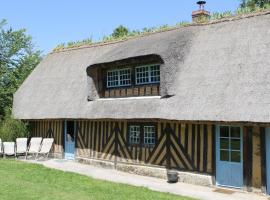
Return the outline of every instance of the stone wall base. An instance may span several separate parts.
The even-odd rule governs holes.
[[[116,164],[113,162],[102,160],[93,159],[80,157],[76,157],[76,161],[81,163],[88,164],[99,167],[101,167],[109,169],[115,169],[117,170],[135,174],[144,176],[157,177],[155,178],[167,179],[167,169],[161,167],[138,165],[126,163],[121,163],[119,162]],[[195,173],[193,172],[188,172],[176,170],[172,170],[177,172],[179,177],[179,182],[205,186],[212,186],[212,177],[211,175]]]

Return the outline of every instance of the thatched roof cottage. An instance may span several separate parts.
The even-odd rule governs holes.
[[[173,169],[179,172],[181,181],[207,185],[214,184],[251,190],[257,188],[270,191],[270,127],[270,38],[270,11],[242,17],[237,17],[204,24],[198,24],[137,37],[126,40],[67,49],[48,54],[22,85],[14,96],[13,113],[15,117],[30,122],[32,136],[55,137],[54,155],[89,163],[110,166],[120,170],[130,171],[141,174],[164,177],[167,169]]]

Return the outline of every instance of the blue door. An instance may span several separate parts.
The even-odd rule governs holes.
[[[75,122],[73,121],[65,121],[65,148],[64,153],[65,155],[65,159],[72,160],[74,159],[75,145],[75,129],[76,131]]]
[[[266,169],[267,181],[267,193],[270,194],[270,128],[266,128],[266,137],[265,135],[266,139],[265,137],[266,145],[266,167],[267,171]]]
[[[242,127],[236,126],[217,126],[216,129],[216,184],[220,186],[225,186],[230,187],[239,188],[243,187],[243,164],[242,145],[243,147],[242,140]]]

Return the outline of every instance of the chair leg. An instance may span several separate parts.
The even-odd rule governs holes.
[[[37,161],[38,153],[36,153],[35,157],[35,161],[36,159]]]

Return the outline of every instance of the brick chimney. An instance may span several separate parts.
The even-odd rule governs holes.
[[[198,1],[197,3],[199,6],[199,10],[195,11],[192,12],[192,21],[195,23],[201,23],[209,21],[210,17],[210,12],[209,12],[204,9],[204,5],[206,4],[206,1]]]

